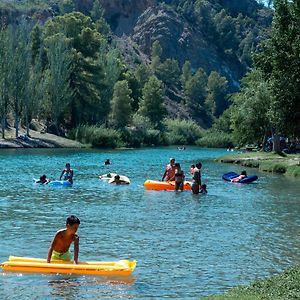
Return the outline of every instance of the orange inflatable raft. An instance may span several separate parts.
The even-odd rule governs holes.
[[[127,276],[132,273],[136,266],[136,261],[122,260],[117,261],[113,262],[106,261],[96,261],[78,262],[78,264],[74,264],[73,262],[57,261],[51,261],[51,263],[47,263],[46,259],[33,258],[25,257],[20,257],[10,256],[8,261],[1,263],[0,266],[4,271],[8,271],[34,273],[43,273],[66,274],[92,275],[109,276]]]
[[[175,183],[174,181],[170,181],[166,182],[167,181],[162,181],[146,180],[144,183],[144,185],[145,189],[150,190],[175,190]],[[189,181],[185,181],[184,184],[184,190],[191,190],[191,188],[192,182]]]

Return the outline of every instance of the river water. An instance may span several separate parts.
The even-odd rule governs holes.
[[[2,299],[159,299],[165,298],[198,299],[202,296],[221,293],[231,287],[276,274],[300,262],[299,248],[300,224],[300,185],[298,181],[279,175],[260,173],[253,169],[247,169],[248,175],[256,173],[260,180],[253,184],[232,184],[221,180],[222,174],[229,171],[240,172],[242,167],[214,162],[214,158],[225,154],[226,150],[219,150],[188,147],[184,152],[174,148],[151,148],[135,150],[68,150],[62,149],[0,150],[0,261],[6,261],[9,255],[39,257],[46,257],[49,245],[56,231],[64,226],[67,215],[75,214],[82,220],[78,232],[80,239],[79,260],[103,260],[134,259],[138,261],[137,267],[132,276],[123,278],[109,278],[93,276],[77,276],[32,274],[0,273],[0,293]],[[142,184],[147,179],[160,179],[170,157],[175,157],[187,173],[191,163],[200,160],[203,164],[202,177],[208,188],[208,194],[195,196],[188,192],[146,191]],[[32,180],[45,173],[50,178],[57,180],[66,162],[70,162],[75,174],[73,188],[62,188],[33,185]],[[97,175],[114,172],[130,177],[132,183],[127,186],[116,186],[100,181]],[[110,166],[104,166],[103,161],[108,158],[113,162]]]

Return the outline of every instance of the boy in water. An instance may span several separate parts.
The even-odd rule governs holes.
[[[71,254],[69,250],[70,246],[73,241],[74,245],[74,263],[76,264],[78,263],[79,245],[79,237],[76,233],[78,229],[80,222],[79,218],[73,215],[72,215],[67,218],[66,223],[66,228],[59,230],[55,235],[51,243],[48,252],[47,261],[49,264],[51,260],[56,260],[71,261]]]
[[[47,184],[51,181],[48,179],[47,179],[46,175],[41,175],[43,176],[40,176],[39,180],[36,181],[36,183]]]

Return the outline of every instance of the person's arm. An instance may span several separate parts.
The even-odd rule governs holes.
[[[77,264],[78,264],[79,248],[79,236],[76,235],[74,241],[74,263]]]
[[[70,175],[72,181],[73,178],[73,175],[74,173],[72,168],[70,173],[71,177]]]
[[[160,181],[164,181],[164,180],[167,174],[167,169],[165,169],[165,171],[162,177],[162,180]]]
[[[65,172],[65,170],[63,170],[60,176],[59,180],[61,180],[62,177]]]
[[[58,235],[58,234],[57,232],[51,243],[48,250],[47,261],[47,263],[50,263],[53,250],[55,242],[56,242],[56,239]]]

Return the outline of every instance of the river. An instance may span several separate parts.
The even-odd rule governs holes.
[[[260,173],[253,169],[247,169],[248,174],[256,174],[260,177],[256,184],[232,184],[221,179],[222,174],[229,171],[241,172],[241,166],[216,163],[213,158],[226,154],[226,150],[189,147],[183,151],[172,148],[151,148],[132,150],[42,149],[0,150],[0,261],[6,261],[9,255],[39,257],[46,257],[49,245],[56,231],[64,226],[67,215],[74,214],[82,220],[78,232],[80,239],[79,260],[103,260],[134,259],[138,261],[137,267],[132,276],[118,279],[89,276],[77,276],[34,274],[0,273],[0,291],[2,299],[160,299],[165,298],[198,299],[202,296],[221,293],[234,286],[247,283],[276,274],[300,262],[299,250],[300,220],[300,186],[299,181],[272,174]],[[187,173],[191,163],[202,161],[202,177],[208,188],[208,194],[195,196],[188,192],[146,191],[143,186],[145,179],[160,179],[170,157],[175,157]],[[66,162],[70,162],[75,174],[73,188],[62,188],[33,185],[33,179],[45,174],[52,179],[57,179]],[[117,186],[100,181],[97,175],[114,172],[130,177],[131,185]],[[112,165],[104,166],[103,161],[109,157]]]

